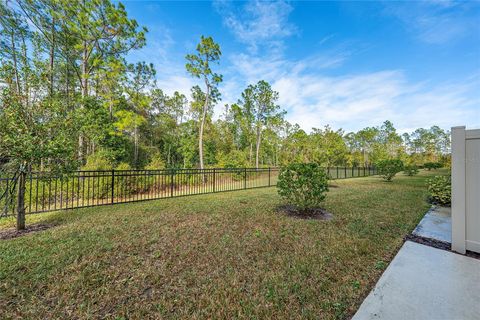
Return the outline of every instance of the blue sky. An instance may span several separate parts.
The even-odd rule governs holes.
[[[225,77],[220,89],[223,101],[215,108],[217,117],[222,113],[224,104],[235,102],[245,87],[262,79],[269,81],[280,94],[280,105],[288,112],[287,119],[308,131],[313,127],[322,127],[326,124],[349,131],[380,124],[389,118],[401,132],[437,124],[446,129],[459,125],[480,128],[480,2],[460,2],[442,1],[420,2],[329,2],[322,1],[280,2],[248,1],[244,2],[126,1],[125,5],[130,16],[149,29],[146,47],[129,55],[130,62],[145,60],[156,65],[158,86],[168,93],[178,90],[188,96],[192,85],[196,83],[185,71],[185,55],[194,51],[201,35],[212,36],[222,47],[222,61],[215,69]]]

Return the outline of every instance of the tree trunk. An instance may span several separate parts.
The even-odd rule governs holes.
[[[26,174],[25,169],[21,169],[18,179],[17,199],[16,203],[17,217],[16,229],[19,230],[24,230],[25,228],[25,194],[26,178]]]
[[[30,72],[28,66],[27,48],[25,40],[25,36],[21,35],[22,45],[22,52],[24,71],[24,96],[25,106],[28,107],[30,99],[29,78],[29,74]]]
[[[138,158],[138,128],[136,123],[135,122],[134,133],[134,165],[136,170],[138,168],[137,164]]]
[[[88,74],[88,50],[86,41],[83,42],[82,63],[82,85],[81,83],[82,89],[82,98],[86,98],[88,95],[88,78],[87,80]]]
[[[208,84],[206,84],[206,96],[204,106],[202,112],[202,116],[200,124],[199,139],[199,151],[200,169],[204,169],[203,152],[203,140],[204,126],[206,118],[207,110],[208,110],[209,96],[210,89]]]
[[[80,161],[80,165],[83,165],[83,156],[84,140],[83,135],[84,134],[80,133],[78,139],[78,160]]]
[[[14,34],[13,29],[11,33],[12,51],[12,55],[14,67],[15,81],[16,87],[16,91],[17,95],[20,95],[20,81],[18,72],[18,68],[16,51]]]
[[[169,167],[171,167],[171,145],[169,144],[168,148],[168,152],[167,161]]]
[[[253,153],[253,143],[251,142],[250,141],[249,157],[249,165],[253,164],[252,163]]]
[[[50,75],[49,74],[50,78],[49,92],[50,96],[53,96],[54,86],[54,65],[55,45],[55,30],[54,26],[55,24],[55,20],[52,16],[51,34],[51,38],[50,55],[50,71],[49,69]]]
[[[257,125],[257,135],[256,144],[256,167],[258,170],[259,166],[259,154],[261,142],[261,124]]]
[[[63,49],[66,54],[65,61],[65,92],[67,100],[67,103],[70,107],[70,62],[69,62],[67,57],[69,56],[70,56],[70,52],[66,41]]]
[[[86,41],[83,41],[82,63],[82,77],[81,81],[82,97],[83,99],[87,97],[88,95],[88,81],[87,77],[88,69],[88,59],[87,54],[88,56]],[[84,139],[83,134],[81,131],[79,135],[78,146],[78,159],[80,162],[80,164],[83,164],[83,145]]]

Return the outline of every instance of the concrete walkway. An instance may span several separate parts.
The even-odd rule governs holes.
[[[397,320],[407,319],[412,320],[418,319],[447,320],[476,320],[480,319],[480,260],[408,241],[402,247],[354,316],[354,320],[374,319]]]
[[[428,211],[413,232],[414,235],[441,241],[451,243],[451,208],[447,207],[434,207]]]

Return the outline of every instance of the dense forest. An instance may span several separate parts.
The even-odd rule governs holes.
[[[16,1],[0,0],[0,163],[4,171],[37,170],[92,169],[242,167],[277,166],[293,162],[315,162],[327,166],[369,166],[382,159],[399,158],[405,162],[419,165],[431,161],[448,161],[449,133],[436,126],[418,129],[411,133],[399,134],[390,121],[355,132],[332,129],[329,125],[307,132],[286,120],[285,106],[278,105],[279,95],[268,82],[261,80],[248,86],[234,104],[225,104],[221,117],[214,116],[214,107],[222,103],[221,46],[210,37],[201,37],[195,51],[185,53],[185,71],[199,82],[188,92],[176,92],[169,96],[156,85],[155,77],[161,77],[161,71],[147,61],[126,61],[127,53],[145,47],[147,30],[129,17],[123,5],[105,0],[20,0]]]

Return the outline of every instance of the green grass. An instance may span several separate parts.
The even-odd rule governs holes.
[[[141,319],[148,318],[279,318],[345,319],[353,314],[402,244],[402,238],[414,228],[429,206],[425,201],[425,178],[439,172],[421,172],[419,176],[409,177],[398,175],[391,184],[375,177],[338,180],[327,196],[325,208],[335,216],[332,221],[300,220],[278,214],[275,209],[281,202],[274,188],[258,189],[51,213],[28,216],[28,222],[56,223],[57,227],[15,239],[0,241],[0,318],[83,318]],[[14,219],[2,219],[0,229],[11,226]]]

